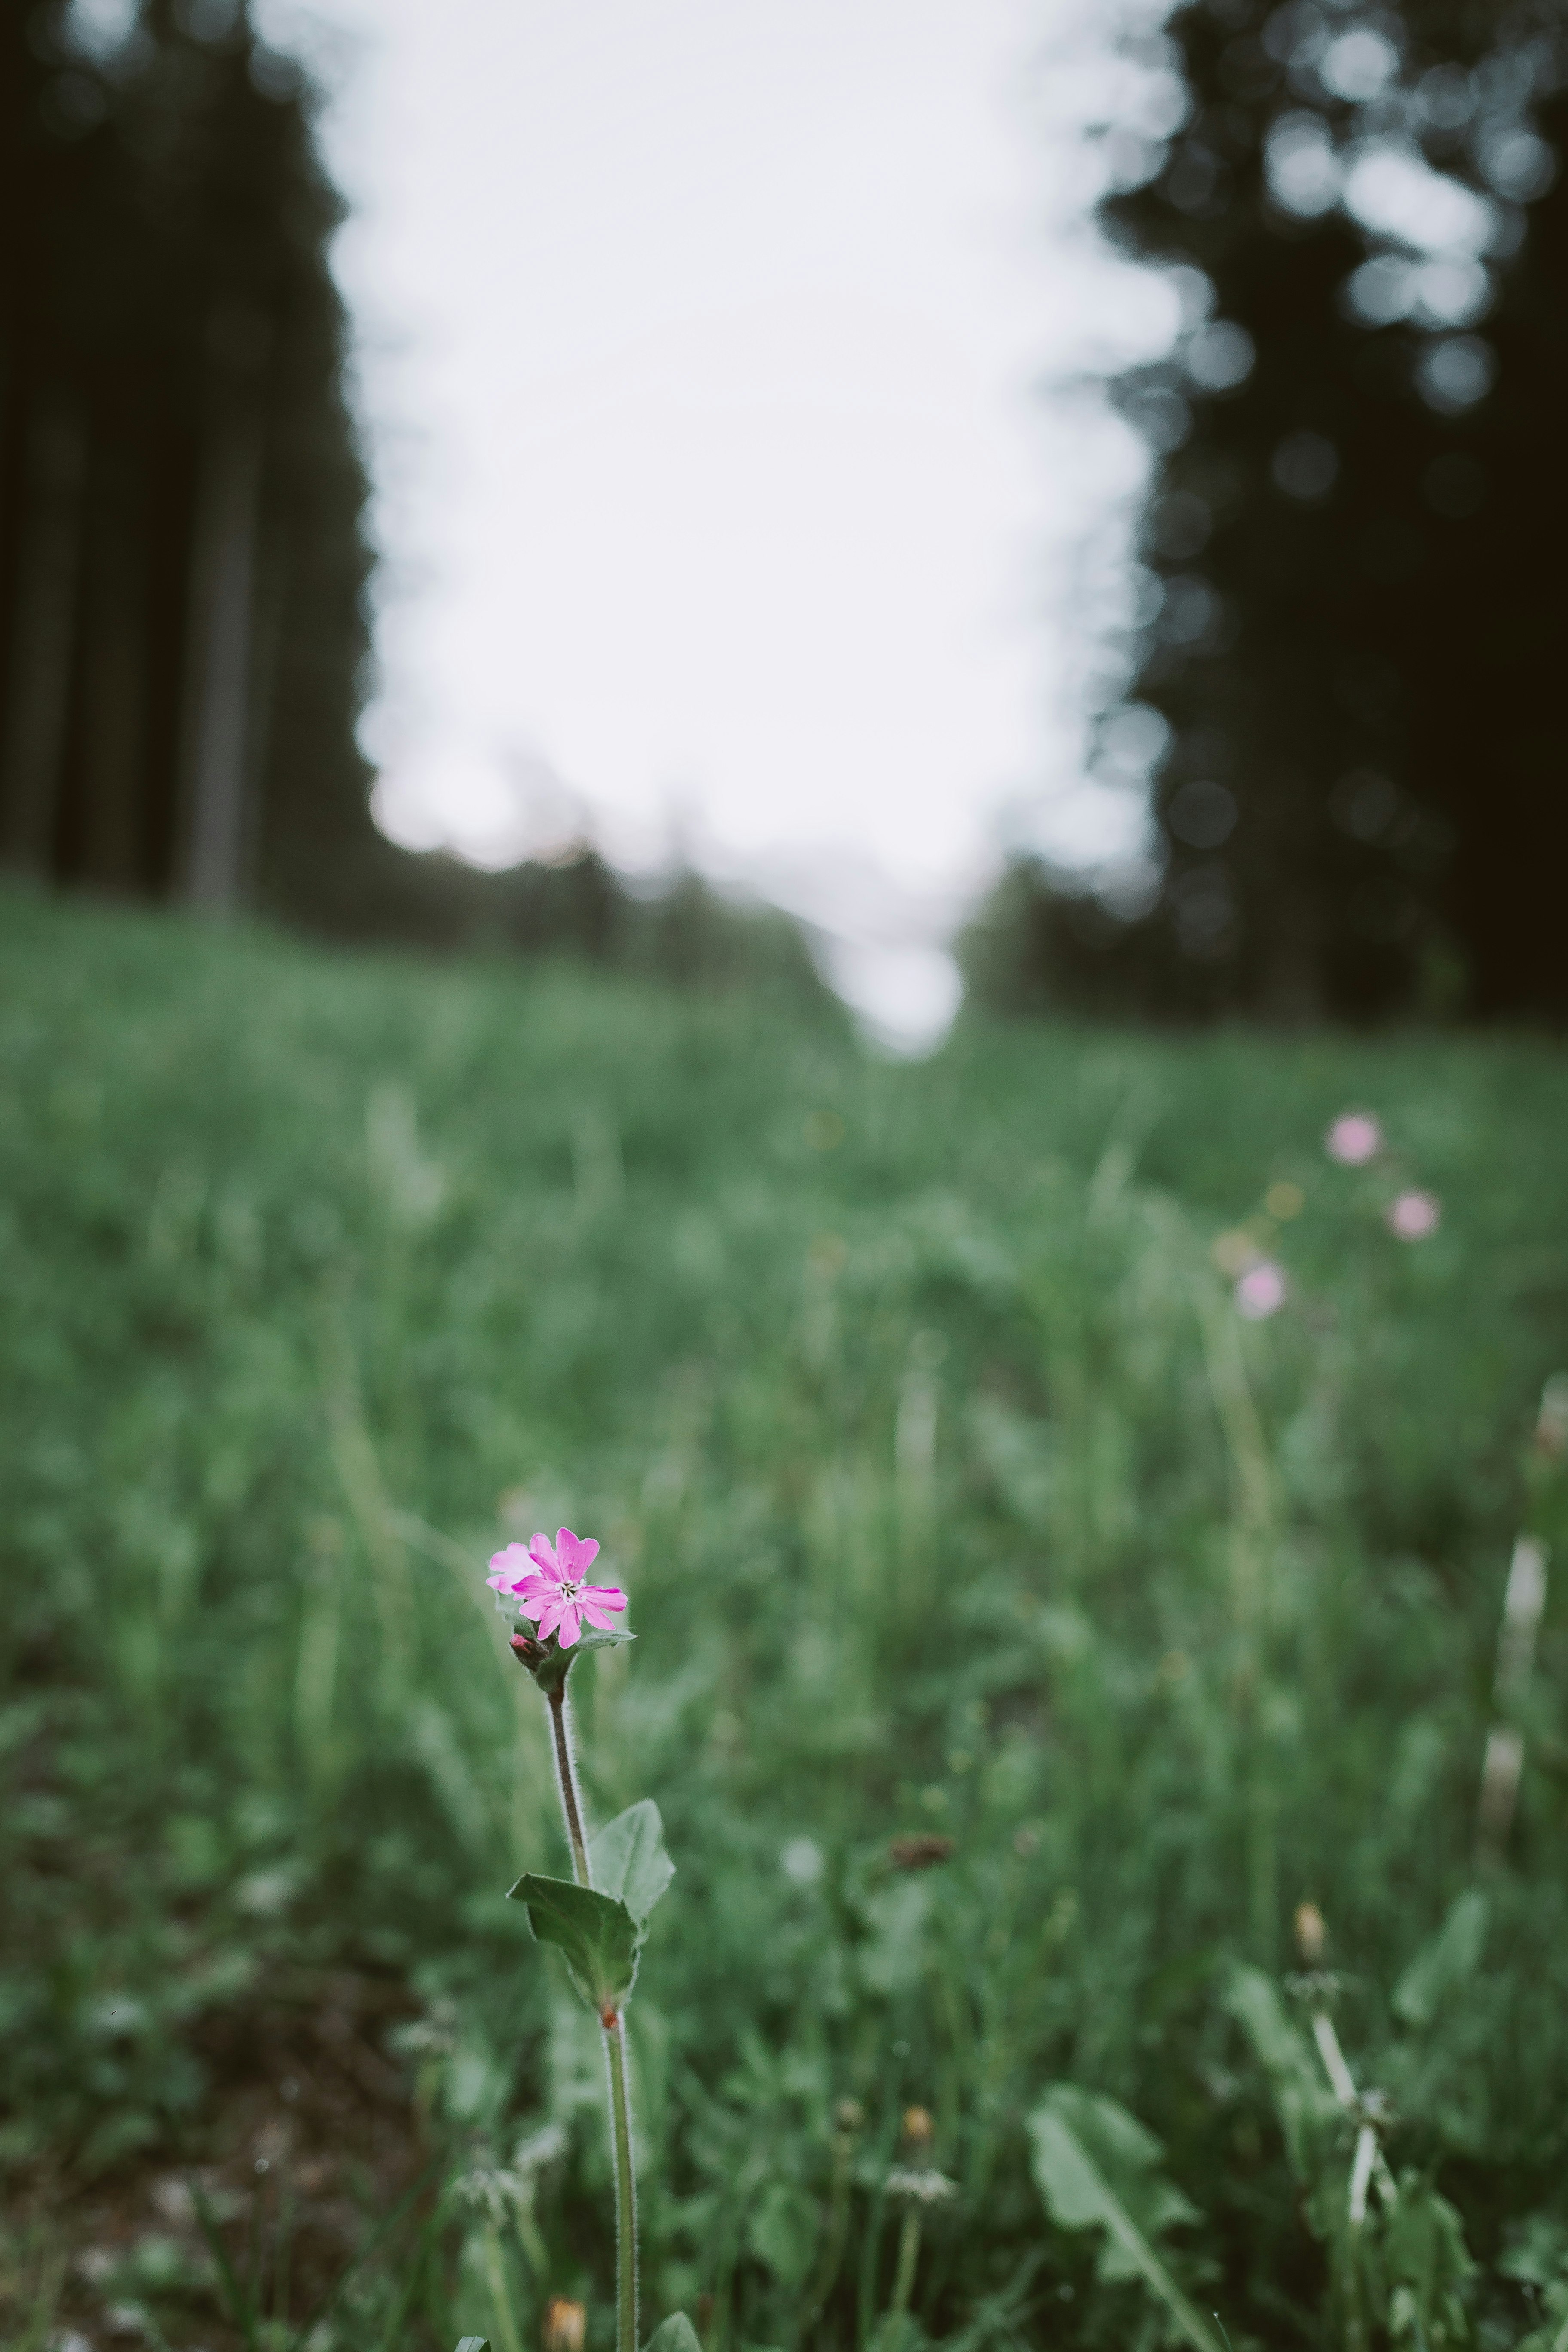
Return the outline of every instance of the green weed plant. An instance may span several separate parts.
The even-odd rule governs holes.
[[[481,1581],[497,1545],[562,1522],[596,1531],[637,1635],[574,1671],[587,1811],[602,1823],[655,1788],[679,1870],[629,2007],[646,2326],[686,2310],[707,2352],[1074,2347],[1568,2347],[1568,2027],[1563,1474],[1542,1387],[1568,1356],[1568,1068],[1548,1043],[965,1028],[930,1063],[900,1066],[791,1015],[558,969],[337,957],[264,935],[0,900],[0,1578],[3,2336],[28,2352],[79,2336],[220,2352],[446,2352],[464,2332],[525,2352],[583,2305],[588,2352],[615,2340],[599,2032],[505,1888],[567,1875],[542,1710]],[[1557,1560],[1524,1677],[1497,1665],[1510,1558],[1521,1530]],[[338,2049],[367,2084],[364,2154],[314,2188],[300,2149],[333,2145]],[[1522,1759],[1504,1832],[1477,1839],[1482,1759],[1500,1721]],[[1236,1236],[1284,1269],[1286,1303],[1249,1323],[1233,1296]],[[1361,1170],[1324,1158],[1329,1120],[1373,1106],[1389,1150]],[[1440,1197],[1439,1230],[1406,1245],[1383,1222],[1394,1182]],[[321,2059],[273,2077],[268,2038],[279,2014],[316,2019]],[[302,2233],[331,2202],[340,2252],[307,2278]],[[1325,1938],[1313,1963],[1294,1923],[1308,1905]]]

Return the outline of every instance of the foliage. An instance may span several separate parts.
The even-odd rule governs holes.
[[[766,994],[843,1027],[842,1010],[816,967],[802,927],[787,914],[763,904],[724,895],[680,867],[644,886],[632,887],[586,843],[552,865],[530,860],[502,872],[482,872],[441,854],[411,855],[381,841],[374,858],[359,871],[357,894],[325,926],[342,936],[443,950],[578,960],[707,992],[742,987],[753,994]]]
[[[1065,2230],[1100,2228],[1104,2233],[1097,2262],[1098,2275],[1104,2281],[1141,2278],[1168,2315],[1173,2340],[1184,2340],[1198,2352],[1219,2352],[1218,2339],[1178,2287],[1153,2243],[1163,2230],[1201,2218],[1186,2198],[1159,2173],[1162,2145],[1119,2105],[1071,2084],[1053,2084],[1028,2120],[1035,2177],[1054,2222]]]
[[[248,578],[238,717],[254,702],[243,761],[254,798],[244,863],[247,896],[298,920],[339,924],[383,853],[367,814],[368,770],[354,740],[369,647],[363,593],[371,562],[361,523],[369,487],[345,398],[346,320],[325,257],[343,208],[319,160],[307,76],[257,37],[245,6],[148,1],[122,17],[52,0],[7,0],[0,15],[0,121],[8,210],[30,225],[0,261],[0,323],[8,356],[0,425],[8,510],[0,540],[0,703],[8,741],[0,780],[0,857],[61,881],[148,896],[179,896],[189,877],[193,739],[203,687],[204,574],[218,535]],[[235,439],[254,449],[255,492],[216,494]]]
[[[647,2326],[684,2305],[710,2352],[749,2346],[1157,2342],[1172,2305],[1106,2260],[1106,2216],[1060,2205],[1067,2132],[1188,2305],[1236,2347],[1341,2345],[1352,2326],[1335,2239],[1356,2144],[1289,1991],[1292,1910],[1309,1897],[1328,1918],[1342,2051],[1376,2112],[1394,2200],[1372,2182],[1361,2306],[1372,2341],[1552,2342],[1568,2304],[1564,1627],[1555,1570],[1534,1679],[1518,1702],[1528,1757],[1506,1862],[1479,1882],[1471,1845],[1507,1559],[1521,1522],[1562,1545],[1562,1469],[1526,1459],[1543,1379],[1568,1359],[1568,1267],[1558,1210],[1568,1075],[1544,1046],[973,1029],[930,1064],[893,1066],[785,1010],[555,967],[336,958],[282,940],[13,898],[1,908],[0,1744],[0,2150],[8,2170],[0,2333],[28,2349],[135,2308],[175,2347],[446,2352],[464,2331],[521,2352],[551,2295],[586,2302],[592,2352],[610,2326],[600,2036],[500,1888],[563,1870],[542,1708],[481,1584],[499,1539],[565,1522],[598,1531],[637,1633],[574,1669],[592,1828],[656,1785],[681,1877],[643,1957],[628,2022],[639,2127]],[[1384,1230],[1380,1171],[1331,1166],[1321,1135],[1363,1101],[1445,1204],[1440,1232],[1410,1248]],[[925,2210],[904,2334],[886,2326],[902,2240],[891,2178],[909,2106],[927,2109],[952,2199]],[[1289,1268],[1290,1304],[1243,1326],[1209,1251],[1241,1222]]]
[[[563,1954],[572,1983],[591,2013],[621,2008],[633,1989],[648,1918],[675,1873],[666,1851],[658,1809],[652,1800],[642,1800],[626,1809],[591,1840],[589,1850],[595,1885],[587,1886],[529,1872],[510,1891],[510,1897],[524,1905],[531,1933],[540,1943],[552,1945]]]
[[[1110,185],[1100,215],[1114,244],[1162,274],[1182,320],[1170,356],[1121,377],[1114,396],[1151,446],[1152,470],[1124,639],[1131,677],[1103,727],[1099,755],[1109,782],[1153,765],[1153,864],[1142,902],[1109,906],[1021,861],[986,913],[972,960],[994,1005],[1124,1009],[1193,1019],[1242,1008],[1271,1014],[1562,1015],[1568,1003],[1552,880],[1568,849],[1562,800],[1547,781],[1563,724],[1549,645],[1562,632],[1568,465],[1558,424],[1567,389],[1568,16],[1559,0],[1486,9],[1457,0],[1185,1],[1155,34],[1142,9],[1104,144]]]
[[[247,803],[237,897],[276,919],[328,936],[477,952],[576,957],[702,989],[765,988],[831,1022],[837,1010],[798,925],[778,910],[721,895],[683,869],[642,892],[626,885],[584,841],[499,874],[396,848],[371,823],[368,768],[353,739],[368,675],[366,475],[346,403],[347,324],[325,257],[342,205],[323,173],[314,134],[315,96],[302,68],[259,39],[246,7],[145,0],[134,25],[56,0],[6,0],[0,7],[0,173],[10,215],[32,225],[0,253],[0,865],[99,890],[174,899],[190,887],[194,751],[204,686],[202,568],[219,524],[233,536],[224,576],[247,576],[246,691],[236,707]],[[219,495],[223,455],[256,436],[253,497]]]

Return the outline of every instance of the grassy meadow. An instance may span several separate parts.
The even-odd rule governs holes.
[[[18,2352],[447,2352],[465,2330],[531,2352],[549,2295],[586,2302],[589,2352],[612,2340],[609,2174],[597,2035],[504,1891],[523,1869],[564,1870],[542,1712],[480,1580],[498,1543],[563,1523],[599,1537],[638,1638],[573,1674],[590,1807],[658,1798],[679,1875],[655,1918],[630,2017],[643,2172],[644,2327],[684,2305],[711,2352],[1012,2347],[1568,2347],[1568,1480],[1535,1432],[1543,1382],[1568,1365],[1568,1057],[1544,1042],[968,1028],[925,1065],[879,1061],[830,1021],[552,967],[337,956],[273,937],[0,898],[0,2342]],[[1510,1553],[1521,1528],[1560,1546],[1534,1655],[1493,1685]],[[1524,1754],[1512,1824],[1477,1853],[1481,1759],[1499,1704]],[[1242,1229],[1287,1271],[1286,1307],[1248,1324],[1220,1269]],[[1377,1112],[1390,1156],[1357,1171],[1324,1157],[1327,1123],[1352,1105]],[[1441,1197],[1438,1233],[1404,1245],[1382,1217],[1401,1181]],[[1305,1902],[1327,1923],[1321,1964],[1306,1969],[1292,1921]],[[1337,2097],[1322,2053],[1328,2021],[1355,2091]]]

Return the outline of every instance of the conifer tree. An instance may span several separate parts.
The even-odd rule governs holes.
[[[0,526],[0,856],[45,878],[227,907],[247,903],[313,922],[341,919],[381,856],[354,734],[366,651],[363,470],[342,386],[346,329],[325,256],[341,209],[317,160],[303,76],[258,41],[242,6],[149,0],[129,34],[95,44],[89,21],[55,1],[6,5],[0,25],[12,204],[1,296],[7,357],[0,401],[5,520]]]
[[[1163,1013],[1560,1014],[1568,1008],[1568,965],[1554,952],[1552,882],[1568,847],[1567,733],[1551,653],[1564,637],[1568,375],[1568,193],[1557,171],[1568,123],[1568,21],[1559,0],[1491,8],[1458,1],[1188,0],[1144,56],[1181,81],[1185,117],[1168,142],[1116,141],[1124,183],[1101,206],[1107,232],[1133,257],[1174,274],[1185,325],[1169,359],[1123,376],[1115,394],[1155,453],[1140,551],[1144,586],[1127,698],[1163,743],[1152,790],[1161,886],[1154,908],[1131,922],[1021,868],[976,929],[968,953],[980,992]]]

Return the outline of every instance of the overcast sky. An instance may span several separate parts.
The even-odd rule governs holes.
[[[1077,552],[1135,487],[1139,459],[1121,430],[1037,389],[1107,349],[1160,338],[1167,312],[1096,250],[1083,218],[1092,188],[1080,129],[1112,90],[1108,8],[1073,0],[272,0],[259,14],[274,38],[314,46],[332,95],[321,125],[330,164],[353,206],[334,260],[356,324],[360,398],[377,474],[379,691],[366,726],[382,821],[395,837],[503,864],[589,826],[614,858],[646,866],[681,848],[716,874],[767,887],[829,928],[837,976],[873,1015],[913,1038],[938,1024],[953,982],[933,941],[1016,831],[1089,851],[1116,837],[1118,813],[1082,793],[1072,667],[1086,649]]]

